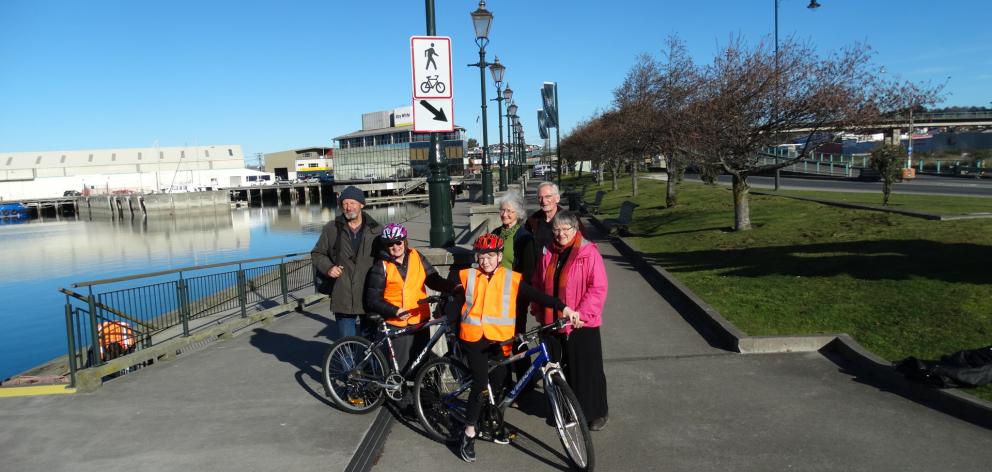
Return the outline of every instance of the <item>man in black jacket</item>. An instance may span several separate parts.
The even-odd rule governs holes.
[[[364,322],[365,311],[363,298],[366,276],[374,261],[375,243],[381,229],[379,223],[363,212],[365,197],[361,190],[350,185],[339,194],[340,215],[333,221],[326,224],[322,230],[321,235],[311,253],[312,261],[316,270],[335,280],[330,307],[336,318],[339,336],[346,336],[360,334],[370,338],[374,333],[374,326]]]

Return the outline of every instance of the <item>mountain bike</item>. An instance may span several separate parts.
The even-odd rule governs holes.
[[[567,322],[564,318],[554,323],[535,328],[500,345],[518,344],[528,346],[527,350],[507,358],[489,362],[489,373],[497,368],[536,355],[530,368],[503,398],[497,401],[491,386],[487,386],[483,408],[477,428],[478,437],[482,439],[491,438],[504,426],[504,412],[536,374],[540,370],[556,431],[573,466],[580,470],[593,471],[595,459],[591,435],[585,418],[577,399],[567,383],[558,363],[552,362],[543,335],[550,331],[561,329]],[[463,431],[472,381],[471,370],[459,360],[449,356],[432,360],[423,366],[417,374],[414,384],[415,409],[425,432],[435,440],[452,443],[458,440]]]
[[[443,337],[447,337],[449,352],[457,345],[451,320],[445,314],[447,304],[452,300],[452,295],[434,295],[418,301],[418,305],[436,303],[433,320],[400,328],[394,327],[385,322],[381,316],[369,315],[370,319],[378,323],[378,339],[373,342],[361,336],[345,336],[331,344],[322,361],[322,381],[326,392],[336,406],[346,412],[358,414],[368,413],[383,403],[387,397],[395,401],[402,400],[406,389],[413,385],[412,378],[418,367],[430,354],[434,345]],[[426,345],[404,372],[400,372],[392,341],[397,336],[409,335],[433,326],[439,327]],[[389,358],[388,364],[384,352]]]

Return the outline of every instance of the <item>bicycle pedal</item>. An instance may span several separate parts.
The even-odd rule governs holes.
[[[348,401],[351,404],[357,406],[364,406],[365,402],[366,401],[362,398],[349,398]]]

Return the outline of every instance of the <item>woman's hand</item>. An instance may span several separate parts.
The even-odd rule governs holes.
[[[580,318],[580,314],[576,311],[569,307],[566,307],[563,311],[563,315],[568,319],[571,325],[575,328],[580,328],[584,326],[584,322]]]
[[[405,320],[409,318],[411,316],[410,309],[401,309],[396,313],[396,317],[400,319],[401,320]]]

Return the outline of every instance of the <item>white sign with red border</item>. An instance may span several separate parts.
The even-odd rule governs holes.
[[[413,110],[414,132],[452,132],[454,129],[454,122],[453,101],[451,98],[433,99],[421,99],[415,98],[413,101]]]
[[[421,99],[451,98],[453,94],[451,59],[451,42],[450,37],[433,36],[412,36],[411,41],[411,57],[413,94],[414,98]]]

